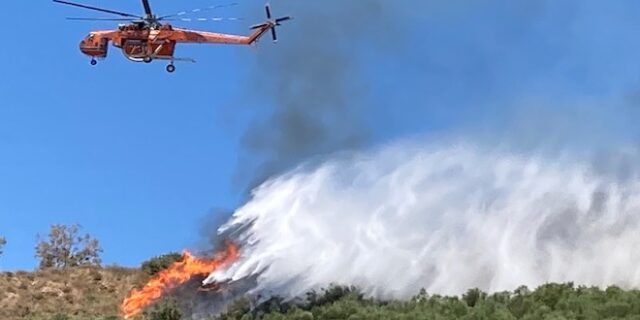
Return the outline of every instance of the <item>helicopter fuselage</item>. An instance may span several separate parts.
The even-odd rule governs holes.
[[[154,27],[136,23],[120,26],[118,30],[100,31],[91,32],[80,44],[80,50],[85,54],[91,57],[93,65],[96,58],[106,58],[108,51],[108,45],[110,41],[116,48],[120,48],[128,59],[138,62],[149,62],[155,59],[174,60],[173,54],[177,43],[203,43],[249,45],[254,43],[266,32],[276,26],[275,22],[267,21],[266,23],[256,26],[254,32],[248,36],[242,36],[174,28],[167,24]]]
[[[177,41],[174,34],[173,28],[169,25],[164,25],[157,28],[142,27],[136,24],[120,26],[118,30],[110,31],[103,31],[93,32],[80,42],[80,50],[85,54],[93,58],[105,58],[108,53],[108,43],[112,42],[113,46],[120,49],[129,60],[137,62],[149,62],[155,59],[160,59],[169,60],[173,58]]]

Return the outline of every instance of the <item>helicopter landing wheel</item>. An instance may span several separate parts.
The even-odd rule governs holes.
[[[97,60],[93,59],[91,59],[90,63],[93,67],[94,66],[97,64]]]
[[[173,64],[169,64],[168,66],[167,64],[166,70],[167,72],[172,73],[174,72],[176,68],[175,67]]]
[[[154,60],[150,57],[145,57],[144,59],[143,57],[143,62],[148,63],[150,63]]]

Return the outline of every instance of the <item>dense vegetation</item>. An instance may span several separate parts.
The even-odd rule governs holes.
[[[218,319],[225,320],[237,319],[246,320],[260,319],[269,320],[278,320],[347,319],[351,320],[372,319],[424,320],[467,319],[633,319],[640,319],[640,290],[625,291],[613,286],[603,290],[591,287],[576,287],[571,283],[566,284],[548,284],[531,291],[525,287],[518,288],[513,292],[504,292],[488,294],[474,288],[460,297],[448,297],[428,294],[423,292],[407,301],[384,301],[365,299],[355,288],[333,287],[320,294],[313,292],[308,295],[306,301],[297,304],[285,303],[278,299],[273,299],[264,303],[254,310],[250,310],[248,301],[237,302],[229,312]]]

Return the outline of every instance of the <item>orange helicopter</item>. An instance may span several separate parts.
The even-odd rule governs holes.
[[[174,61],[196,62],[192,59],[174,57],[175,48],[177,43],[199,43],[251,45],[260,39],[267,32],[271,30],[273,41],[277,42],[276,26],[280,26],[282,22],[292,19],[288,16],[276,19],[272,18],[270,6],[266,5],[267,22],[252,26],[253,33],[247,36],[234,35],[176,28],[166,22],[175,20],[185,12],[172,15],[158,16],[153,14],[148,0],[141,0],[146,15],[142,16],[60,0],[53,0],[53,2],[120,16],[122,18],[66,18],[70,20],[99,21],[126,21],[130,23],[120,25],[118,30],[96,31],[91,32],[80,44],[80,50],[85,54],[91,57],[91,65],[97,65],[97,59],[102,59],[107,57],[109,41],[113,43],[114,47],[120,48],[130,61],[150,63],[154,60],[168,60],[167,71],[171,73],[175,71]],[[191,19],[179,19],[188,21]]]

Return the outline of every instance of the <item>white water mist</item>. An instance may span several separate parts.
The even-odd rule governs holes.
[[[383,298],[407,298],[425,288],[429,293],[459,294],[474,286],[489,291],[512,290],[521,285],[535,286],[547,282],[573,281],[580,284],[640,286],[640,180],[622,179],[597,172],[589,162],[581,162],[569,157],[547,157],[518,154],[465,144],[442,146],[424,146],[396,144],[372,152],[340,157],[311,168],[301,168],[267,182],[254,191],[252,199],[238,210],[220,232],[238,228],[237,238],[243,243],[242,258],[229,269],[210,275],[208,282],[230,279],[236,280],[257,275],[257,290],[293,297],[332,283],[356,285],[368,295]]]

